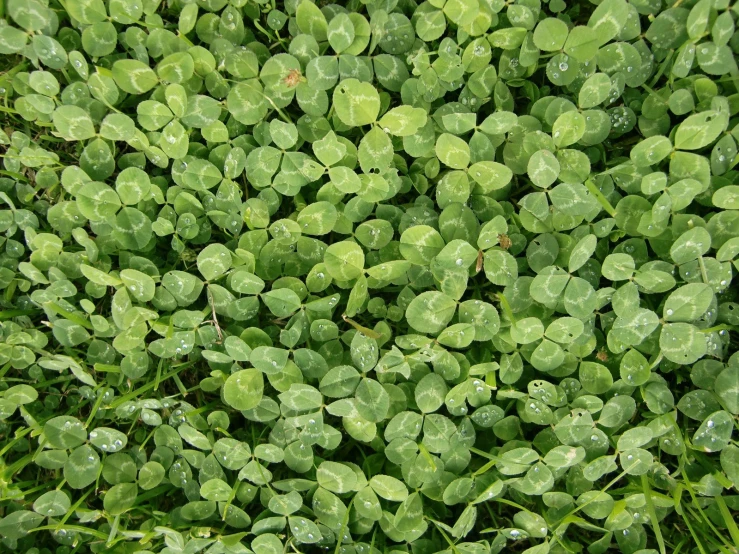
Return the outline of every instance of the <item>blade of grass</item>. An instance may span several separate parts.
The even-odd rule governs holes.
[[[720,495],[714,498],[719,509],[726,524],[733,541],[736,548],[739,548],[739,529],[734,518],[731,513],[722,496]]]
[[[690,533],[698,548],[701,554],[707,554],[705,549],[699,539],[685,514],[682,514],[683,520],[688,528]]]
[[[725,546],[732,546],[730,542],[721,534],[701,507],[694,490],[693,490],[691,482],[683,468],[681,471],[685,485],[697,510],[701,517],[706,523],[708,526]]]
[[[643,474],[641,477],[641,482],[645,497],[647,508],[650,517],[650,521],[659,547],[660,554],[666,554],[665,543],[662,535],[660,523],[658,522],[656,513],[647,476]]]

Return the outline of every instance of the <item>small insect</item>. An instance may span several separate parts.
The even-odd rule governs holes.
[[[508,250],[512,245],[512,242],[508,235],[504,234],[499,234],[498,237],[499,244],[504,250]]]
[[[600,361],[604,362],[608,361],[609,357],[608,354],[605,349],[601,349],[596,355],[596,358]]]

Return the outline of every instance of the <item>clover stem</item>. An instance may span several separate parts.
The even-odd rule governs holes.
[[[293,123],[292,119],[280,108],[278,107],[268,95],[263,94],[264,98],[266,98],[268,101],[272,106],[285,121],[289,123]]]
[[[500,303],[502,309],[511,322],[511,323],[515,323],[516,321],[514,314],[506,298],[502,292],[496,295]]]
[[[339,554],[348,523],[349,517],[350,512],[355,499],[356,495],[352,497],[352,498],[348,505],[345,513],[343,519],[340,531],[337,537],[336,545],[335,554]]]
[[[212,293],[208,286],[207,293],[208,301],[210,305],[211,309],[212,317],[212,322],[216,330],[219,339],[219,343],[223,342],[223,337],[221,329],[217,318],[214,300]]]
[[[702,256],[699,256],[698,259],[700,269],[702,278],[704,283],[708,284],[710,282],[707,274],[704,262]]]
[[[651,87],[655,86],[658,81],[661,77],[671,61],[675,51],[674,49],[671,49],[668,55],[660,66],[655,76],[650,85]],[[679,2],[682,0],[678,0],[678,4]]]
[[[721,324],[708,328],[698,330],[702,333],[706,334],[718,331],[727,330],[731,331],[736,329],[735,327],[727,324]]]
[[[603,208],[611,217],[615,217],[616,211],[607,199],[597,187],[591,179],[586,179],[585,185],[593,196],[596,198]]]

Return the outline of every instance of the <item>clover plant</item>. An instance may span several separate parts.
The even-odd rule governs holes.
[[[739,267],[739,90],[737,5],[725,0],[345,0],[5,0],[0,3],[0,97],[2,161],[0,196],[0,551],[30,554],[236,554],[412,552],[416,554],[736,552],[739,545],[739,356],[736,352],[739,311],[734,273]]]

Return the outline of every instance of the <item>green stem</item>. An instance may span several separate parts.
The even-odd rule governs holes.
[[[510,320],[512,324],[516,322],[516,319],[512,310],[506,298],[503,293],[498,293],[497,297],[500,303],[502,309]]]
[[[616,211],[605,196],[602,193],[591,179],[585,181],[585,185],[593,196],[596,198],[603,208],[611,217],[615,217]]]

